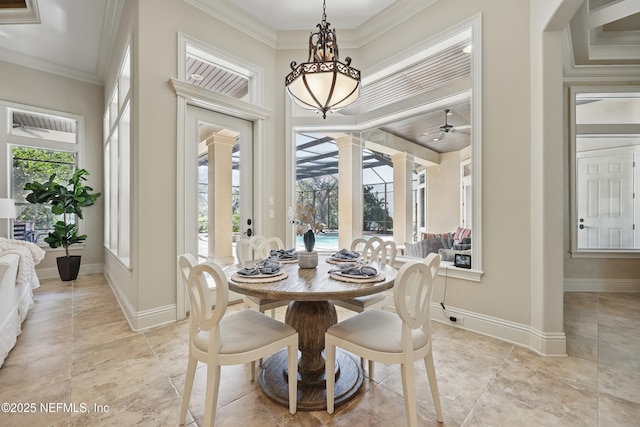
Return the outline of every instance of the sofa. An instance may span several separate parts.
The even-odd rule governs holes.
[[[471,228],[466,228],[458,227],[455,231],[446,233],[422,233],[420,240],[414,243],[405,242],[404,247],[405,255],[412,257],[424,258],[430,253],[437,253],[441,255],[442,261],[449,262],[453,262],[456,253],[471,254]]]
[[[40,284],[34,268],[44,256],[44,251],[32,243],[15,241],[8,239],[0,238],[0,368],[11,349],[15,346],[17,339],[21,332],[21,326],[29,310],[34,305],[33,292]]]

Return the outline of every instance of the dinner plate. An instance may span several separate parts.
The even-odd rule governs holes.
[[[368,279],[374,277],[378,275],[378,273],[370,275],[360,275],[350,274],[339,272],[335,273],[341,276],[357,279]]]
[[[284,273],[284,271],[280,271],[276,273],[266,274],[245,275],[238,273],[240,272],[237,273],[239,277],[248,278],[263,278],[274,277],[280,275]]]

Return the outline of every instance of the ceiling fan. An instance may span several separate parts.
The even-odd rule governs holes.
[[[436,130],[429,132],[423,134],[422,136],[427,136],[435,134],[439,134],[438,136],[433,138],[433,142],[438,142],[443,140],[447,134],[457,132],[465,129],[469,129],[470,125],[454,126],[448,123],[448,116],[453,115],[453,112],[449,109],[444,109],[445,117],[445,123]]]

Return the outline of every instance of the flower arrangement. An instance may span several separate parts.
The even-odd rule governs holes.
[[[290,206],[288,213],[288,219],[290,223],[296,225],[296,235],[300,236],[305,234],[307,231],[315,229],[316,223],[315,224],[316,209],[311,206],[298,203],[295,212]]]

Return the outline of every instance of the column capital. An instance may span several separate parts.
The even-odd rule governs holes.
[[[415,156],[406,152],[397,152],[399,153],[392,154],[391,157],[393,163],[405,161],[409,161],[413,162],[415,158]]]
[[[234,147],[236,140],[236,136],[227,135],[219,134],[215,134],[210,136],[206,139],[206,146],[214,145],[218,145]]]

